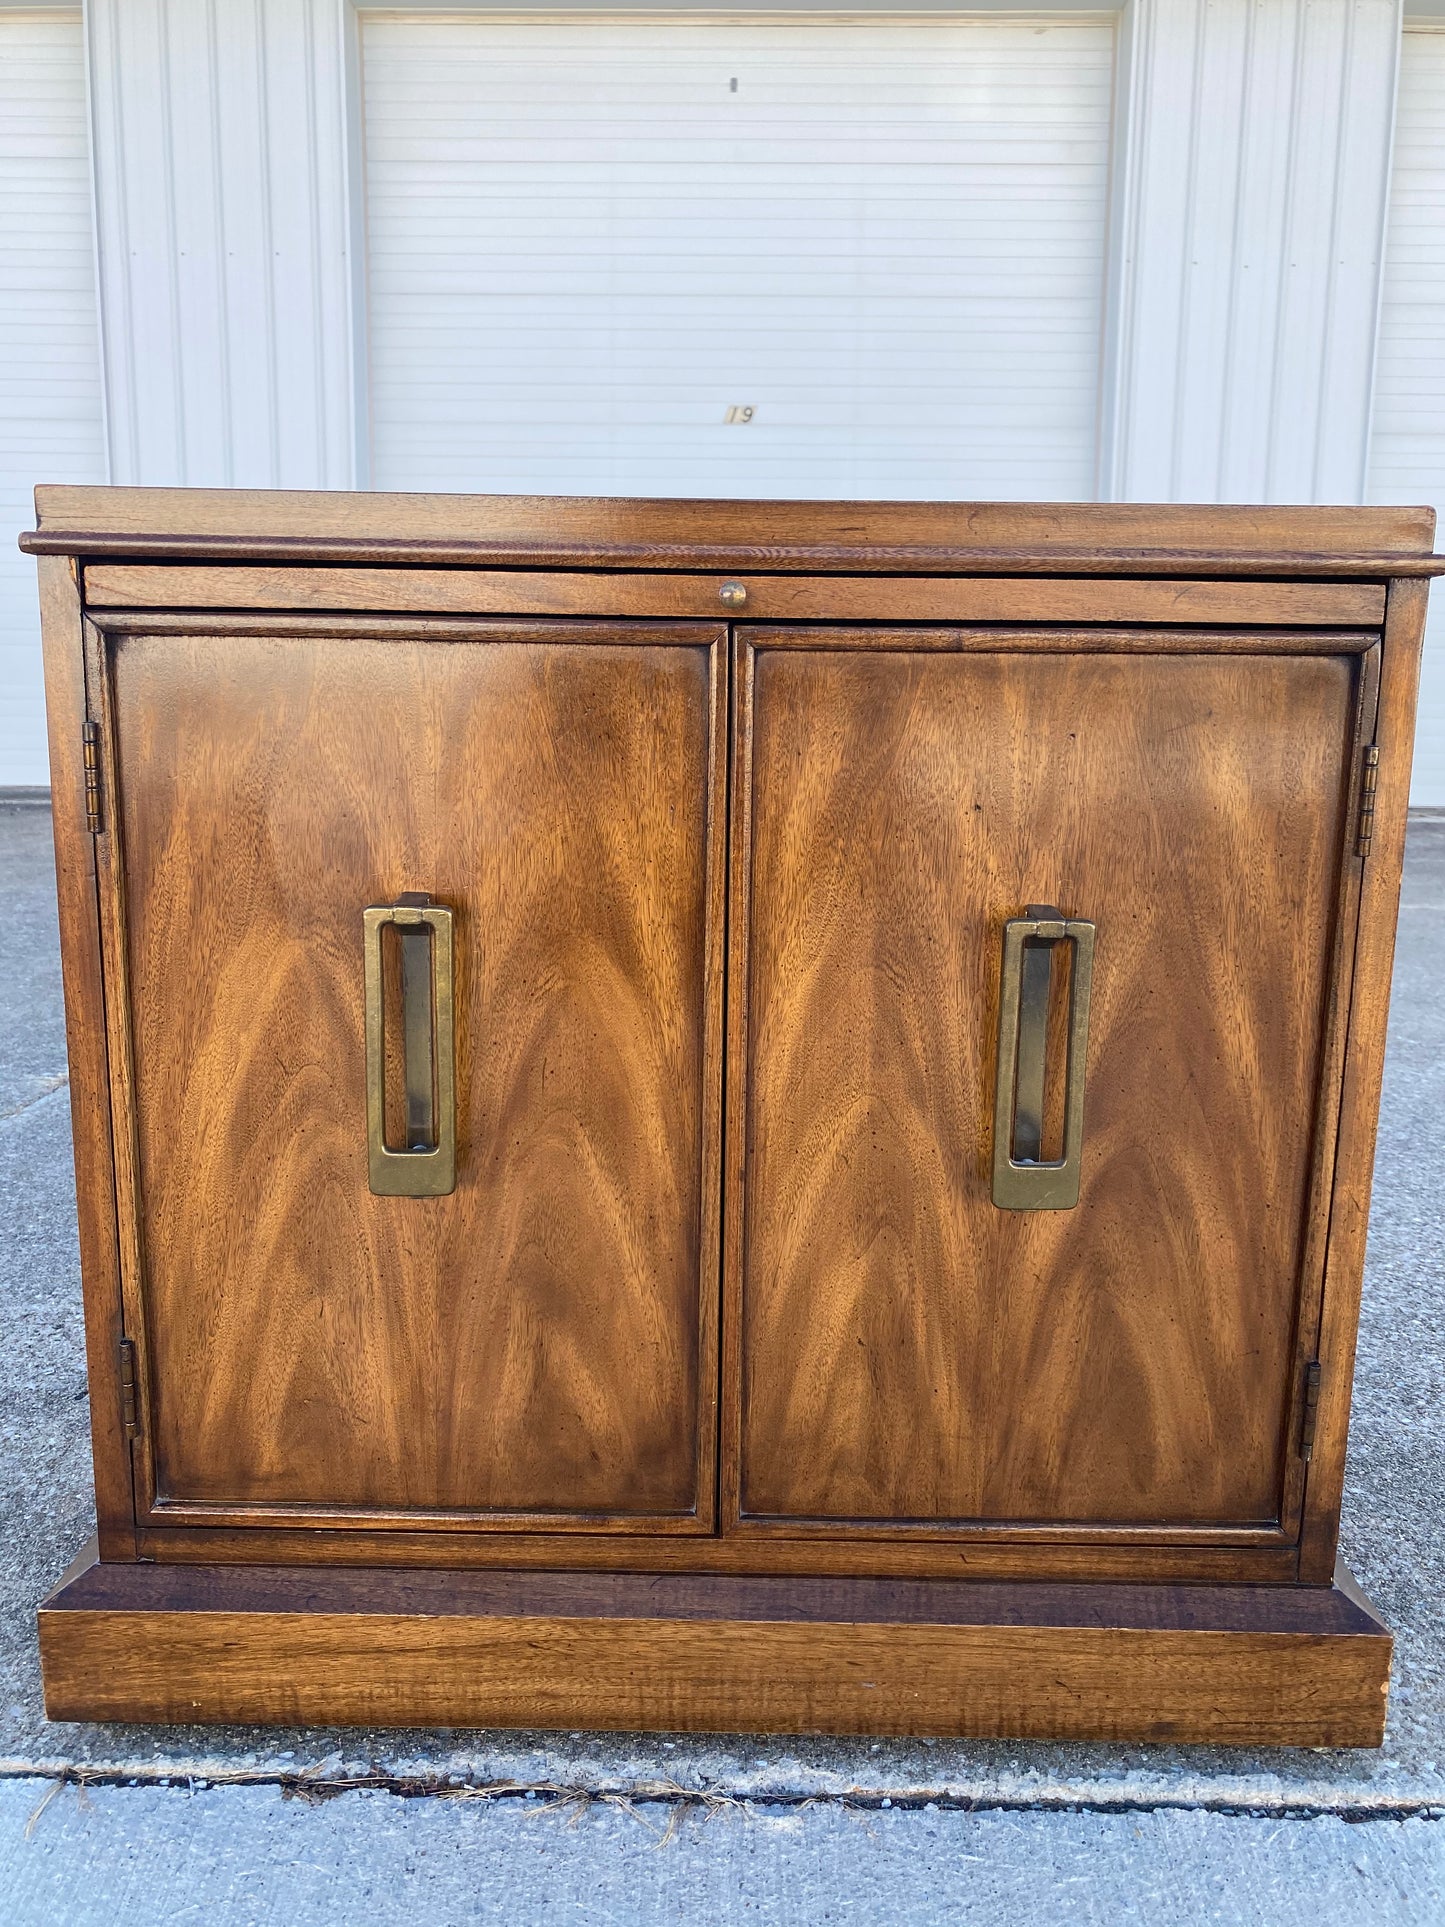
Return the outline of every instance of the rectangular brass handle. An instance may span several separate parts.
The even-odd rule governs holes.
[[[1006,1210],[1071,1209],[1078,1203],[1083,1136],[1083,1108],[1095,927],[1090,920],[1064,917],[1050,905],[1029,905],[1023,917],[1011,919],[1004,926],[993,1144],[993,1203]],[[1054,945],[1066,941],[1073,943],[1062,1158],[1048,1162],[1041,1159],[1046,1063],[1046,1043]]]
[[[364,942],[367,1135],[370,1191],[381,1196],[442,1196],[455,1190],[455,1085],[453,912],[422,894],[404,894],[392,905],[367,907],[363,912]],[[392,1148],[386,1140],[385,1022],[382,932],[391,923],[400,933],[403,1054],[405,1085],[405,1145]]]

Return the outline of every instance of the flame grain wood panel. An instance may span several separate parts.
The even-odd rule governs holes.
[[[740,1513],[788,1519],[1282,1522],[1285,1429],[1295,1407],[1293,1336],[1358,680],[1348,658],[858,655],[761,649],[751,672],[751,866],[748,968],[746,1254],[734,1312],[741,1325]],[[1001,926],[1033,900],[1097,921],[1082,1195],[1075,1211],[1001,1211],[988,1190]]]
[[[708,631],[651,645],[596,631],[488,645],[130,635],[112,652],[111,695],[124,866],[153,1480],[158,1501],[352,1509],[708,1515],[712,1266],[703,1188],[713,1062],[708,1011],[718,1001],[710,794],[724,687]],[[379,1198],[367,1190],[361,1008],[361,908],[420,886],[458,911],[460,1182],[451,1198]]]

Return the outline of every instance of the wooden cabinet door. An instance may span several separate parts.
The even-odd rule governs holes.
[[[1077,638],[1073,655],[1042,638],[758,630],[742,652],[735,812],[729,1117],[741,1194],[729,1230],[725,1521],[749,1530],[1165,1536],[1276,1543],[1294,1527],[1300,1489],[1299,1398],[1317,1313],[1357,866],[1347,822],[1378,659],[1366,636],[1322,645],[1228,636],[1208,655],[1163,637]],[[1010,1210],[993,1203],[991,1169],[1003,927],[1035,903],[1096,925],[1079,1202],[1074,1209]]]
[[[91,667],[105,706],[107,783],[103,894],[119,1113],[121,1211],[128,1227],[127,1322],[140,1342],[144,1516],[158,1523],[454,1523],[706,1531],[713,1521],[726,661],[719,629],[700,624],[316,623],[272,617],[130,618]],[[456,1189],[448,1196],[376,1196],[368,1186],[362,911],[424,891],[452,910],[455,930]]]

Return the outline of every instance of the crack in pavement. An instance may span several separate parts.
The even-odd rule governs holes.
[[[23,1113],[69,1085],[68,1070],[57,1073],[49,1074],[40,1080],[40,1088],[19,1103],[6,1110],[0,1112],[0,1124]]]
[[[790,1790],[781,1786],[734,1790],[719,1786],[688,1786],[663,1778],[593,1784],[551,1780],[459,1781],[450,1777],[380,1771],[345,1775],[259,1768],[189,1769],[178,1763],[148,1771],[133,1764],[112,1766],[58,1765],[2,1760],[0,1779],[49,1782],[43,1805],[65,1786],[148,1788],[188,1792],[272,1787],[285,1797],[318,1804],[351,1792],[387,1792],[404,1799],[626,1806],[638,1804],[717,1810],[761,1806],[860,1810],[1134,1814],[1188,1812],[1282,1820],[1338,1819],[1354,1824],[1408,1819],[1445,1820],[1441,1801],[1401,1794],[1371,1799],[1293,1798],[1275,1788],[1221,1790],[1219,1795],[1141,1791],[1135,1798],[1116,1790],[1092,1795],[1085,1789],[1015,1795],[962,1792],[941,1787]]]

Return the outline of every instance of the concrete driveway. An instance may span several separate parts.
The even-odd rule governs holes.
[[[1445,819],[1411,823],[1344,1518],[1344,1554],[1398,1636],[1389,1733],[1380,1753],[642,1736],[54,1726],[43,1719],[32,1610],[90,1533],[91,1493],[67,1093],[47,811],[0,806],[0,1286],[4,1303],[0,1604],[0,1922],[73,1922],[472,1921],[543,1922],[1063,1920],[1273,1922],[1445,1921],[1445,1455],[1445,945]]]

